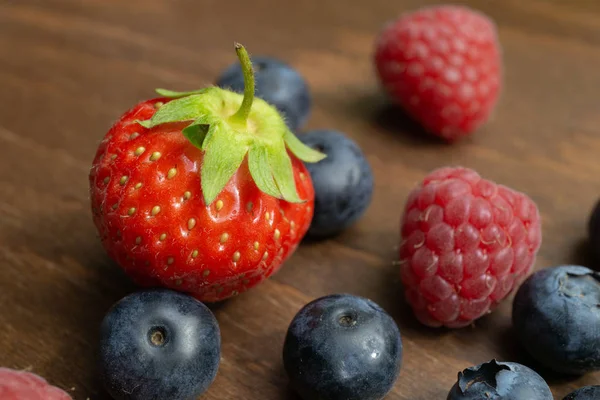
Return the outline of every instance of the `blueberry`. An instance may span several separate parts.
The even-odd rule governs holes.
[[[537,360],[546,367],[561,373],[572,374],[580,374],[600,369],[600,274],[582,266],[560,266],[539,271],[529,277],[518,290],[513,305],[513,322],[517,335],[525,349]]]
[[[298,136],[300,140],[308,146],[320,150],[328,156],[318,163],[307,163],[306,166],[312,178],[315,192],[315,198],[314,215],[307,236],[314,239],[329,237],[339,233],[357,221],[364,213],[371,202],[374,184],[372,170],[362,151],[356,143],[339,132],[327,130],[315,130]]]
[[[531,369],[518,363],[506,362],[499,362],[495,360],[487,362],[464,370],[458,374],[458,379],[448,395],[447,400],[480,400],[484,399],[497,400],[554,400],[549,387],[542,377]]]
[[[195,399],[209,388],[215,377],[219,366],[221,341],[219,328],[216,319],[208,308],[200,302],[185,294],[163,289],[141,291],[127,296],[115,304],[106,315],[101,325],[100,354],[99,366],[102,381],[106,389],[114,399],[175,400]]]
[[[566,396],[563,400],[596,400],[600,399],[600,386],[586,386],[575,391]]]
[[[255,72],[255,94],[278,109],[283,115],[289,128],[293,131],[300,129],[308,118],[312,102],[308,84],[298,72],[286,63],[270,57],[253,57],[252,61]],[[226,69],[216,82],[217,86],[241,93],[244,91],[244,80],[240,63],[234,63]]]
[[[385,311],[372,301],[360,297],[344,294],[326,296],[313,301],[302,308],[290,324],[284,344],[283,355],[284,365],[292,386],[304,400],[378,400],[383,398],[391,389],[399,375],[402,362],[403,347],[399,330],[395,322]]]
[[[600,200],[594,208],[591,214],[589,221],[588,229],[589,233],[589,240],[592,250],[597,258],[600,259]]]

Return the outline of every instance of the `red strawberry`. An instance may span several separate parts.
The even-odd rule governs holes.
[[[464,168],[442,168],[432,172],[411,193],[406,204],[401,226],[402,240],[400,251],[401,276],[407,298],[419,320],[427,326],[461,327],[469,324],[490,311],[527,277],[533,266],[536,254],[541,244],[541,224],[538,210],[534,202],[526,195],[481,178],[475,171]]]
[[[314,193],[310,177],[301,160],[314,162],[322,159],[323,155],[303,145],[289,130],[276,109],[254,95],[254,80],[250,60],[244,48],[238,44],[236,48],[245,72],[246,88],[244,96],[215,87],[187,93],[157,90],[163,97],[140,103],[121,117],[107,134],[98,149],[90,175],[91,202],[95,223],[106,251],[138,284],[145,286],[161,286],[190,293],[201,301],[218,301],[240,293],[256,285],[275,272],[294,251],[308,229],[313,213]]]
[[[44,378],[32,373],[24,371],[19,371],[0,367],[0,399],[5,400],[73,400],[65,391],[49,384]]]
[[[487,121],[497,101],[501,82],[501,55],[494,22],[486,16],[463,6],[434,6],[404,14],[399,19],[385,27],[378,38],[375,55],[376,68],[383,87],[405,110],[427,130],[450,141],[469,135]]]

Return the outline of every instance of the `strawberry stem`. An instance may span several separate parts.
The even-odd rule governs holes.
[[[255,91],[255,83],[253,67],[248,53],[244,46],[238,43],[235,43],[235,49],[240,62],[241,63],[244,80],[244,94],[242,104],[235,114],[230,117],[229,119],[232,123],[246,127],[247,120],[253,103]]]

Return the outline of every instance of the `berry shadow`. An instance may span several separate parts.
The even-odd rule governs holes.
[[[374,111],[371,117],[372,121],[379,131],[388,133],[394,136],[395,140],[400,140],[412,145],[429,146],[434,146],[449,145],[445,140],[433,135],[425,130],[414,120],[410,117],[398,106],[394,104],[384,104],[378,109]]]
[[[294,390],[289,386],[287,388],[287,393],[284,399],[289,400],[301,400],[300,396],[296,394]]]
[[[286,372],[283,364],[283,360],[279,352],[277,352],[277,356],[275,364],[275,373],[269,375],[268,380],[276,390],[275,395],[277,399],[284,400],[302,400],[300,396],[296,393],[291,384],[288,376]]]
[[[512,325],[508,325],[499,335],[499,346],[501,359],[507,361],[520,363],[524,365],[529,366],[536,364],[535,360],[531,357],[524,347],[520,344]]]
[[[328,241],[334,240],[340,235],[336,235],[328,237],[314,237],[306,235],[301,239],[300,246],[308,248],[318,245],[323,242]]]
[[[592,248],[591,244],[587,238],[582,238],[573,245],[571,253],[569,254],[568,263],[576,265],[584,266],[594,270],[600,270],[600,263],[596,257]]]
[[[582,376],[562,374],[549,369],[545,367],[532,357],[518,339],[514,329],[511,325],[501,334],[500,341],[500,347],[502,350],[502,355],[505,360],[522,364],[532,369],[542,376],[546,380],[549,385],[560,385],[570,383],[581,378]]]
[[[393,102],[379,91],[374,91],[366,93],[362,92],[349,97],[350,101],[348,106],[350,114],[360,116],[369,121],[380,132],[388,134],[392,140],[397,140],[411,145],[422,146],[447,146],[450,144],[441,138],[428,132],[417,122],[412,118],[398,105]]]
[[[295,391],[289,383],[282,386],[281,387],[280,393],[277,397],[281,400],[302,400],[301,398]],[[286,378],[287,380],[287,375]]]
[[[212,311],[210,312],[216,313],[223,309],[227,306],[228,302],[228,300],[223,300],[223,301],[212,303],[203,303]]]

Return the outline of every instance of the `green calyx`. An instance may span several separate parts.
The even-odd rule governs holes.
[[[317,162],[323,159],[325,155],[303,144],[289,129],[277,109],[261,99],[254,97],[254,78],[252,65],[247,52],[242,45],[236,44],[235,48],[241,63],[244,74],[245,91],[243,95],[216,87],[211,87],[189,92],[177,92],[157,88],[157,93],[164,97],[173,99],[159,108],[152,118],[138,123],[147,129],[168,123],[190,121],[189,125],[183,129],[184,136],[195,146],[204,152],[204,158],[200,169],[202,189],[206,205],[211,204],[240,167],[246,157],[251,175],[258,188],[266,194],[294,203],[304,202],[298,195],[291,162],[287,149],[303,162]]]

